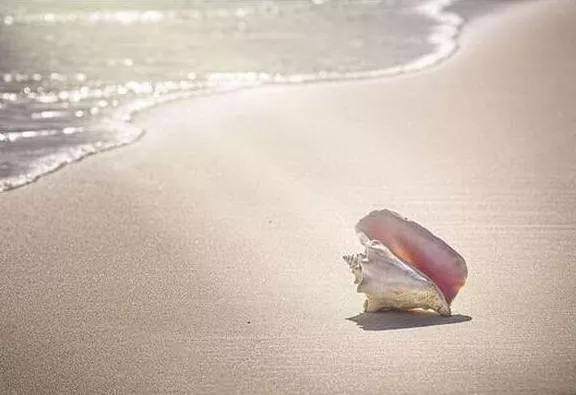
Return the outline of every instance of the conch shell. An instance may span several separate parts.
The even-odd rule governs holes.
[[[349,265],[356,278],[359,293],[366,293],[365,311],[370,312],[386,309],[398,309],[405,310],[417,308],[432,309],[442,315],[451,316],[450,305],[460,288],[464,285],[467,275],[466,261],[446,243],[418,224],[403,217],[389,210],[382,210],[372,212],[360,220],[356,226],[356,231],[365,249],[365,254],[347,255],[343,258]]]

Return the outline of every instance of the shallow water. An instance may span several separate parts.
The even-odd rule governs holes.
[[[8,0],[0,5],[0,106],[0,191],[24,185],[51,171],[88,155],[135,141],[144,132],[129,123],[132,113],[164,101],[271,83],[300,83],[323,80],[378,77],[414,71],[430,66],[451,55],[457,48],[457,36],[465,16],[445,8],[452,5],[472,14],[484,12],[496,4],[494,0],[461,0],[458,5],[449,0],[278,0],[274,1],[174,0],[161,2],[135,1],[130,2],[96,1],[76,2],[63,0],[47,2]]]

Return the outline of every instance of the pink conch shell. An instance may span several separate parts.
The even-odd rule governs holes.
[[[467,269],[465,260],[455,251],[442,240],[415,222],[409,220],[391,211],[385,209],[380,211],[374,211],[360,220],[356,226],[356,230],[363,244],[371,240],[376,240],[380,242],[402,261],[415,268],[430,278],[443,294],[448,305],[450,304],[464,284],[467,276]]]

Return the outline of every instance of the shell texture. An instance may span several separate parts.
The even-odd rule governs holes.
[[[365,253],[353,255],[344,256],[344,260],[348,263],[355,277],[355,282],[358,286],[358,292],[366,294],[367,298],[364,308],[366,312],[375,312],[381,310],[398,309],[405,310],[419,308],[436,310],[439,314],[449,316],[451,313],[450,308],[438,287],[425,275],[403,262],[395,256],[383,245],[377,241],[371,241],[365,244]]]
[[[356,230],[361,242],[365,248],[365,253],[343,256],[354,274],[358,292],[366,294],[365,312],[394,309],[407,310],[416,308],[431,309],[442,315],[451,315],[450,304],[466,280],[467,268],[464,259],[443,241],[418,224],[388,210],[373,211],[357,223]]]

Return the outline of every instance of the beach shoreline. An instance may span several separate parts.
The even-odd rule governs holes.
[[[291,86],[271,86],[167,104],[138,115],[134,121],[149,132],[139,143],[91,157],[26,187],[0,195],[3,276],[0,280],[0,393],[14,393],[570,393],[576,389],[575,295],[576,273],[570,270],[576,260],[576,195],[574,84],[569,83],[576,56],[571,50],[576,26],[575,4],[559,0],[516,5],[474,22],[463,32],[461,51],[442,65],[414,74],[386,79]],[[363,297],[357,294],[341,254],[361,251],[353,230],[356,221],[371,210],[387,207],[417,221],[449,243],[468,260],[469,280],[453,303],[453,319],[407,314],[361,314]]]
[[[97,78],[94,82],[83,73],[68,76],[52,73],[49,80],[85,81],[86,85],[80,91],[71,86],[69,92],[52,91],[51,82],[44,80],[41,73],[31,75],[14,72],[4,73],[2,80],[9,85],[0,85],[0,90],[14,91],[20,89],[24,95],[5,94],[8,101],[20,102],[16,109],[10,105],[2,106],[4,122],[0,136],[0,150],[4,159],[0,170],[0,193],[24,186],[87,157],[137,142],[145,131],[134,126],[131,119],[139,113],[168,102],[270,85],[292,85],[378,79],[410,74],[435,67],[450,59],[458,50],[461,32],[471,21],[496,12],[519,1],[526,2],[531,0],[508,0],[504,3],[495,3],[491,0],[474,4],[469,1],[435,0],[411,8],[413,15],[420,15],[424,20],[435,21],[427,36],[421,39],[421,53],[400,60],[388,44],[383,44],[381,54],[386,59],[397,59],[391,64],[384,63],[367,69],[331,71],[329,65],[326,70],[295,73],[286,72],[275,74],[264,65],[253,65],[261,73],[239,71],[227,73],[212,73],[200,78],[194,73],[189,73],[186,80],[159,83],[152,80],[144,82],[131,81],[124,86],[109,86],[91,91],[90,86],[100,84]],[[76,119],[87,114],[83,109],[75,113],[72,120],[60,109],[48,107],[38,113],[35,101],[53,101],[56,94],[64,101],[54,106],[86,107],[91,96],[101,97],[103,91],[125,91],[154,89],[154,93],[120,103],[118,94],[99,101],[96,107],[90,108],[90,115],[101,114],[101,108],[116,107],[113,112],[83,126]],[[58,13],[57,8],[53,14],[35,14],[5,15],[0,24],[5,26],[33,24],[45,19],[68,23],[78,19],[97,21],[103,18],[112,20],[121,18],[121,14],[82,13],[75,16],[69,13]],[[394,39],[398,47],[408,47],[420,40],[407,38],[402,42],[399,36]],[[32,130],[23,131],[20,122],[28,116],[37,121],[28,125]],[[67,97],[80,98],[85,96],[88,102],[66,103]],[[131,17],[143,20],[150,14],[136,12]],[[178,20],[176,14],[164,15],[160,12],[155,16]],[[132,70],[132,77],[136,80],[141,69],[137,67]],[[358,59],[368,61],[369,53],[357,54]],[[170,93],[163,93],[169,86],[179,89]],[[384,29],[379,33],[383,38],[391,34]],[[56,66],[61,57],[55,53],[56,58],[51,60]],[[43,128],[44,117],[52,127]],[[379,26],[389,25],[384,17]],[[26,56],[21,52],[10,57]],[[230,62],[234,63],[234,56],[229,54]],[[49,96],[43,95],[46,90],[51,91]],[[125,59],[130,65],[135,60]],[[104,52],[96,56],[107,57]],[[249,12],[240,8],[239,13]],[[55,124],[53,117],[60,118]],[[111,69],[106,74],[115,74]],[[207,31],[215,27],[206,26]],[[117,60],[107,59],[114,64]],[[215,58],[223,57],[214,53]],[[36,82],[43,86],[38,89]]]

